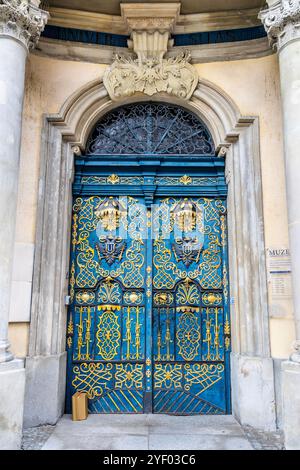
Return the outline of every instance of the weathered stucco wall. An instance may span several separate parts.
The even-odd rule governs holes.
[[[11,311],[10,337],[13,352],[20,357],[27,353],[29,310],[31,286],[31,271],[20,272],[19,267],[24,263],[31,268],[35,236],[40,144],[43,114],[56,113],[68,97],[83,85],[103,74],[105,65],[57,60],[31,55],[27,65],[26,90],[24,106],[23,131],[20,170],[14,282],[12,298],[18,293],[24,292],[25,304],[14,302]],[[281,114],[279,88],[279,76],[277,58],[274,54],[263,58],[230,62],[221,62],[197,65],[199,76],[214,83],[224,90],[235,102],[243,115],[257,115],[260,119],[264,217],[266,247],[288,247],[288,241],[285,193]],[[288,356],[294,335],[291,307],[289,305],[285,313],[270,319],[272,356],[279,358]]]

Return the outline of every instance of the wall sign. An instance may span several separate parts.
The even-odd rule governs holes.
[[[267,262],[270,308],[270,316],[278,318],[288,316],[291,312],[291,301],[292,297],[291,278],[291,270],[290,253],[289,248],[267,248]]]

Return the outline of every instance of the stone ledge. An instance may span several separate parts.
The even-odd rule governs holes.
[[[173,47],[166,55],[166,57],[171,57],[185,51],[190,51],[192,64],[213,62],[218,61],[241,60],[266,56],[274,53],[269,47],[267,38],[260,38],[252,40],[238,42],[210,44],[191,46]],[[79,61],[100,64],[111,64],[115,55],[118,54],[127,53],[130,58],[132,55],[128,50],[120,47],[106,46],[94,44],[88,44],[80,42],[64,41],[42,37],[37,48],[32,53],[45,57],[50,57],[62,60]]]
[[[260,9],[252,8],[253,9],[235,10],[194,14],[180,15],[174,30],[174,34],[193,33],[199,31],[199,25],[201,25],[201,31],[205,32],[210,31],[215,31],[221,29],[235,29],[252,26],[256,26],[261,24],[257,17]],[[127,30],[121,16],[92,12],[54,7],[49,7],[50,17],[49,24],[57,26],[99,31],[118,34],[127,34]]]

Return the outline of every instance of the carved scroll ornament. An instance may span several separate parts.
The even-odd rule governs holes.
[[[128,31],[131,35],[127,45],[131,48],[138,58],[133,58],[129,56],[116,56],[114,62],[105,72],[103,82],[112,100],[116,100],[139,93],[151,96],[157,93],[164,92],[182,99],[189,99],[193,93],[198,83],[198,73],[190,63],[190,57],[189,53],[183,53],[171,58],[163,58],[172,42],[170,36],[179,15],[180,3],[156,3],[144,4],[122,4],[122,16],[127,25]]]
[[[117,56],[110,68],[106,72],[104,78],[104,84],[111,98],[115,100],[132,95],[138,92],[151,96],[160,92],[164,92],[182,99],[189,99],[193,93],[198,83],[198,73],[189,62],[191,55],[182,53],[176,57],[160,60],[153,58],[148,59],[141,63],[139,59]]]

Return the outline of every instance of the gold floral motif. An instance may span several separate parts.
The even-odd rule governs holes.
[[[114,185],[114,184],[118,184],[120,180],[119,176],[115,174],[112,174],[107,177],[107,182]]]
[[[121,335],[120,331],[119,318],[112,309],[105,309],[106,306],[102,306],[98,308],[104,310],[100,318],[98,326],[96,335],[97,341],[98,353],[103,359],[108,361],[114,359],[118,353],[118,350],[120,346],[120,339]]]
[[[116,389],[143,389],[143,364],[132,364],[128,363],[126,364],[116,364],[115,381],[115,385]]]
[[[222,302],[222,294],[214,292],[205,292],[202,296],[202,300],[205,306],[206,305],[214,305],[212,304],[220,305]]]
[[[118,283],[113,281],[111,277],[107,277],[104,282],[100,284],[99,290],[97,296],[98,302],[102,304],[120,304],[122,299],[122,294],[121,289]]]
[[[176,304],[179,305],[199,305],[200,303],[200,295],[199,290],[196,284],[192,283],[190,279],[186,277],[185,281],[180,283],[176,294]]]
[[[83,307],[80,307],[79,309],[79,324],[75,325],[77,326],[78,337],[77,342],[78,355],[77,359],[80,360],[82,359],[81,349],[82,349],[84,343],[83,342]],[[76,309],[77,310],[78,312],[78,309]]]
[[[182,371],[182,366],[179,364],[155,364],[154,377],[154,389],[182,389],[182,380],[183,376]]]
[[[201,335],[201,331],[199,321],[199,314],[195,313],[187,312],[189,313],[181,313],[179,317],[178,326],[176,333],[177,345],[179,350],[178,353],[185,361],[189,361],[194,360],[197,356],[199,351]]]
[[[72,248],[74,253],[76,247],[77,241],[77,236],[78,222],[77,224],[78,218],[78,216],[75,212],[73,215],[73,223],[72,240]]]
[[[192,179],[191,177],[187,175],[184,175],[179,179],[180,183],[181,183],[185,185],[190,185],[192,183]]]
[[[223,291],[224,299],[225,303],[227,303],[228,297],[228,283],[227,268],[225,263],[224,262],[223,269]]]
[[[69,284],[70,282],[70,298],[71,302],[73,301],[75,292],[74,288],[75,286],[75,263],[73,259],[71,266],[71,274]]]
[[[168,292],[158,292],[160,293],[155,293],[154,297],[154,301],[156,305],[171,305],[174,299],[173,294],[172,294]]]
[[[225,217],[223,214],[220,218],[221,224],[221,240],[222,246],[226,246],[226,230],[225,221]]]
[[[203,341],[207,346],[207,352],[204,356],[204,360],[209,361],[216,361],[223,360],[223,352],[222,354],[223,347],[220,342],[220,336],[223,327],[223,323],[219,321],[219,315],[223,316],[222,315],[222,309],[218,308],[206,308],[203,312],[203,314],[206,310],[206,319],[204,320],[206,333],[206,337]]]
[[[231,338],[227,337],[225,339],[225,350],[228,351],[230,350],[230,339]]]
[[[68,323],[67,332],[68,333],[66,334],[71,335],[74,333],[74,326],[73,321],[71,316]]]
[[[131,309],[128,305],[127,309],[126,328],[126,335],[124,341],[126,341],[126,346],[127,344],[126,351],[126,359],[129,360],[130,360],[130,349],[132,337],[131,332],[131,324],[132,320],[130,317]]]
[[[76,293],[76,301],[81,304],[84,303],[90,303],[94,302],[95,298],[95,296],[94,292],[81,291]]]
[[[229,319],[226,319],[224,327],[224,334],[226,335],[230,335],[230,324],[228,320]]]
[[[140,316],[139,318],[140,310],[138,306],[136,307],[135,308],[136,314],[135,333],[135,357],[137,360],[140,359],[140,351],[141,339],[140,335],[142,323],[141,325],[140,320]]]
[[[143,296],[142,292],[138,292],[134,291],[130,292],[131,291],[126,291],[124,294],[124,299],[125,303],[133,305],[136,304],[141,304],[143,300]]]
[[[88,360],[90,359],[90,350],[91,332],[91,307],[87,307],[87,311],[86,328],[85,340],[86,342],[86,350],[85,359]]]

